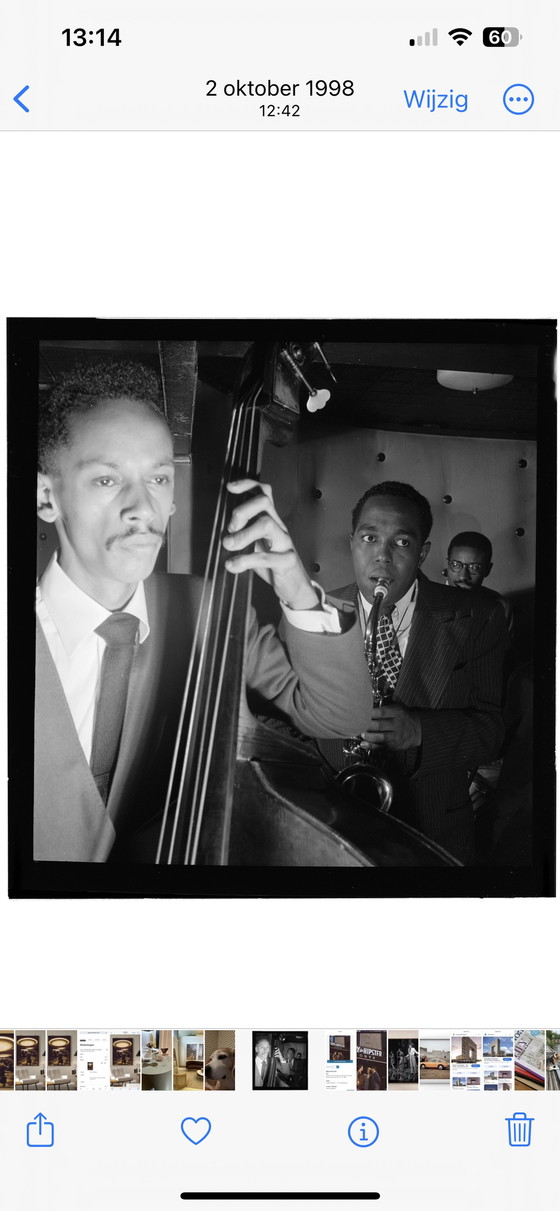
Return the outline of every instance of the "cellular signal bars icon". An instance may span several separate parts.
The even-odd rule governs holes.
[[[424,35],[419,35],[415,38],[412,38],[408,41],[410,46],[438,46],[438,31],[435,27],[432,31],[426,31]]]

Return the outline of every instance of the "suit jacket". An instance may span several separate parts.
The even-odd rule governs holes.
[[[145,642],[136,648],[131,674],[119,754],[107,804],[101,800],[77,735],[66,699],[41,626],[37,623],[35,722],[34,860],[104,862],[110,857],[128,861],[127,838],[163,809],[180,707],[192,644],[202,582],[189,576],[154,574],[144,583],[151,632]],[[270,705],[271,713],[279,713],[307,735],[346,736],[348,723],[348,700],[351,690],[348,656],[354,624],[340,636],[305,634],[288,625],[282,642],[272,627],[258,628],[255,616],[251,614],[248,633],[247,684]],[[355,710],[353,724],[362,723],[364,703]]]
[[[267,1084],[270,1072],[272,1060],[272,1057],[269,1055],[265,1064],[263,1075],[261,1076],[260,1068],[257,1062],[257,1058],[255,1055],[254,1064],[254,1074],[253,1085],[254,1089],[267,1087]]]
[[[508,643],[505,615],[500,600],[434,583],[419,572],[417,598],[408,642],[393,699],[414,710],[422,725],[422,747],[390,755],[387,768],[396,790],[394,812],[464,861],[472,861],[473,815],[468,792],[470,771],[498,756],[503,739],[502,704],[503,662]],[[353,634],[354,695],[362,699],[365,684],[371,693],[361,634]],[[339,769],[344,765],[341,743],[318,743],[323,755]],[[331,593],[329,597],[356,605],[358,590],[355,582]]]

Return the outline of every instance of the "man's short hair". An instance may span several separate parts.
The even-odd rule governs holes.
[[[404,498],[411,501],[416,505],[419,514],[421,538],[423,543],[428,539],[433,523],[433,517],[428,500],[409,484],[395,481],[385,481],[373,486],[364,493],[352,511],[352,535],[355,530],[365,503],[371,498],[378,496]]]
[[[472,547],[478,549],[490,563],[492,559],[492,545],[489,539],[483,533],[466,531],[459,533],[452,538],[448,547],[447,558],[451,558],[451,552],[454,548],[463,547]]]
[[[40,469],[46,473],[54,469],[58,451],[69,443],[72,417],[88,412],[102,401],[125,398],[144,405],[160,415],[164,422],[162,389],[157,374],[147,366],[137,362],[114,360],[104,360],[92,365],[81,365],[59,376],[46,397],[40,399],[39,412],[39,434],[38,449]]]

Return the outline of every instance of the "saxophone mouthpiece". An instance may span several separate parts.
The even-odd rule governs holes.
[[[379,597],[385,599],[389,590],[389,586],[386,580],[380,578],[376,585],[373,593],[373,597]]]

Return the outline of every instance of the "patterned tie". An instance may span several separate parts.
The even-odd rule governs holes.
[[[394,692],[403,658],[399,649],[391,616],[392,615],[381,613],[378,620],[376,651],[376,659],[383,671],[383,676],[387,687],[387,691]]]
[[[99,695],[97,704],[90,764],[99,792],[106,804],[117,758],[125,711],[129,679],[138,627],[138,618],[125,612],[114,612],[95,630],[107,644],[103,657]]]

